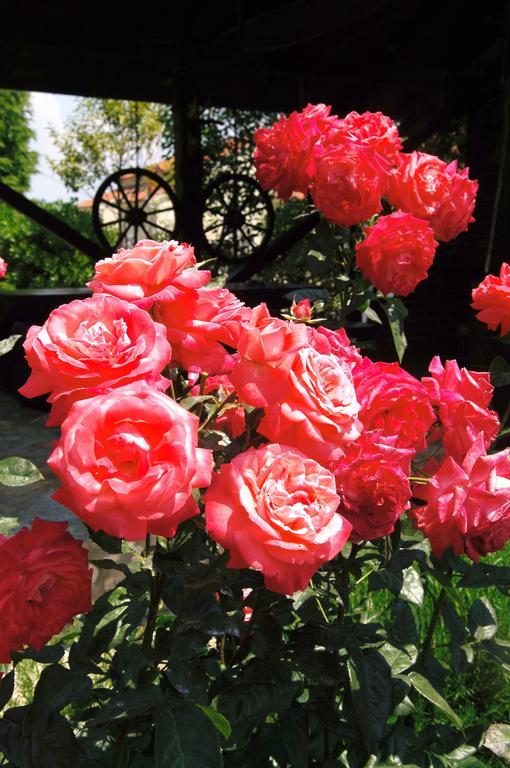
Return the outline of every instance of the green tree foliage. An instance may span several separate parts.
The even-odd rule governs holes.
[[[79,251],[33,221],[5,204],[0,203],[0,254],[8,263],[7,287],[23,288],[64,287],[81,286],[92,274],[92,264],[88,256]],[[90,213],[81,211],[72,203],[58,202],[44,205],[46,209],[89,237],[94,237]]]
[[[30,141],[35,135],[30,125],[31,109],[29,93],[20,91],[0,90],[0,180],[9,185],[18,191],[23,192],[28,189],[31,175],[35,172],[37,164],[37,153],[30,149]]]
[[[143,167],[160,158],[160,147],[163,127],[161,107],[150,103],[110,99],[82,98],[65,123],[62,131],[52,128],[50,132],[60,155],[59,159],[50,162],[51,167],[69,189],[75,192],[83,190],[92,195],[101,181],[115,171],[138,164]]]

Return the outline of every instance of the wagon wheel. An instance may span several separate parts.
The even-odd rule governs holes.
[[[229,173],[225,173],[217,177],[206,187],[203,198],[202,219],[203,237],[208,250],[222,260],[228,262],[246,260],[256,251],[262,251],[270,239],[274,223],[274,211],[270,197],[255,180],[248,176]]]
[[[120,246],[131,247],[140,239],[165,240],[173,238],[176,227],[176,219],[177,199],[172,189],[164,179],[151,171],[138,168],[130,168],[117,171],[106,178],[99,188],[94,198],[92,213],[94,229],[100,242],[108,249],[115,250]]]

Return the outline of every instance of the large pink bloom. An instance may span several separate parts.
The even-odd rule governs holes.
[[[474,220],[472,216],[475,205],[478,182],[468,178],[469,169],[457,170],[457,160],[448,164],[435,156],[415,151],[410,154],[399,154],[397,167],[390,176],[386,196],[391,204],[410,214],[429,221],[437,239],[444,242],[449,241],[468,228],[469,223]]]
[[[345,454],[332,466],[341,500],[339,511],[352,523],[353,529],[350,539],[357,543],[363,540],[373,540],[389,534],[394,530],[395,523],[409,506],[411,491],[409,482],[410,466],[413,450],[395,447],[396,438],[382,438],[376,433],[363,432],[358,440],[345,446]]]
[[[163,326],[153,321],[148,313],[125,301],[106,295],[96,295],[88,299],[73,301],[54,310],[42,327],[33,326],[29,329],[24,346],[27,361],[32,370],[29,378],[19,391],[25,396],[31,398],[49,392],[52,408],[48,424],[56,425],[62,422],[73,402],[142,379],[150,381],[155,387],[164,389],[168,382],[160,374],[170,359],[171,350]]]
[[[419,283],[427,278],[428,270],[433,262],[437,245],[432,229],[426,221],[401,211],[389,215],[379,217],[374,225],[365,229],[365,237],[356,247],[356,264],[366,278],[371,281],[375,288],[386,294],[392,293],[398,296],[406,296],[413,292]]]
[[[449,456],[426,485],[416,485],[413,490],[415,496],[425,502],[425,506],[414,508],[413,514],[416,525],[430,540],[435,557],[441,557],[447,547],[451,547],[456,554],[466,554],[476,562],[480,557],[503,548],[510,535],[510,448],[488,456],[485,451],[483,435],[477,437],[461,465]]]
[[[375,163],[382,173],[388,173],[396,161],[399,151],[402,147],[401,141],[396,124],[391,118],[380,112],[373,113],[368,111],[361,114],[353,110],[342,119],[338,120],[334,126],[334,133],[342,136],[343,140],[356,145],[370,152]]]
[[[360,406],[356,397],[351,370],[348,363],[332,354],[321,354],[311,347],[298,351],[288,375],[287,388],[277,401],[270,404],[258,428],[259,432],[273,442],[277,441],[294,447],[323,464],[329,461],[334,452],[341,452],[342,444],[356,439],[361,431],[361,425],[357,418]]]
[[[332,108],[323,104],[309,105],[300,112],[293,112],[287,117],[282,117],[269,129],[261,128],[254,133],[255,148],[254,159],[258,181],[265,190],[275,190],[280,198],[288,200],[293,192],[307,193],[311,178],[311,156],[314,145],[334,124],[337,118],[329,115]]]
[[[173,301],[158,301],[155,305],[155,317],[163,323],[166,328],[168,340],[172,343],[172,359],[188,371],[206,371],[212,374],[220,374],[228,372],[233,367],[232,350],[237,348],[240,332],[249,322],[251,311],[233,294],[225,288],[212,289],[201,288],[195,291],[183,291]]]
[[[396,363],[372,363],[367,360],[364,365],[355,370],[355,382],[356,392],[360,405],[359,417],[366,430],[380,432],[385,436],[396,436],[398,447],[419,451],[426,448],[426,435],[435,421],[435,416],[426,387]]]
[[[199,288],[210,281],[210,271],[196,269],[196,260],[193,248],[189,245],[172,240],[159,242],[148,240],[141,240],[131,249],[121,249],[110,258],[98,261],[95,266],[95,275],[87,285],[96,293],[106,293],[132,302],[145,309],[150,308],[156,299],[171,299],[183,288]]]
[[[72,538],[66,530],[67,523],[43,521],[37,518],[30,529],[24,528],[11,537],[0,537],[0,567],[2,575],[0,582],[0,611],[2,618],[0,626],[0,663],[8,663],[14,651],[21,651],[26,645],[38,651],[75,616],[91,610],[91,581],[92,571],[88,566],[87,552],[81,543]]]
[[[230,378],[241,400],[255,407],[265,407],[276,400],[287,387],[289,371],[298,351],[308,345],[307,327],[302,324],[271,317],[265,304],[261,304],[253,309],[249,323],[240,332],[237,345],[240,358],[238,363],[230,374]]]
[[[193,489],[208,487],[212,469],[212,452],[198,447],[198,418],[178,405],[175,401],[141,382],[107,394],[76,403],[62,426],[62,438],[57,444],[48,462],[62,484],[53,497],[69,508],[90,527],[127,540],[141,540],[148,533],[171,537],[180,523],[199,512],[192,494]]]
[[[363,359],[357,347],[352,344],[344,328],[333,330],[322,326],[315,328],[308,327],[309,342],[312,347],[322,354],[331,354],[348,363],[352,371],[362,363]]]
[[[291,448],[276,444],[271,444],[239,454],[229,463],[221,466],[205,496],[207,530],[213,539],[229,550],[231,557],[228,567],[237,568],[250,567],[262,572],[267,589],[286,594],[291,594],[306,587],[313,575],[323,563],[333,558],[345,544],[351,529],[350,524],[336,512],[339,502],[333,475],[320,465]]]
[[[510,331],[510,263],[502,263],[499,276],[488,274],[472,293],[473,302],[471,306],[478,311],[477,318],[488,326],[489,330],[496,331],[499,325],[501,336],[506,336]]]
[[[493,393],[489,373],[469,371],[464,368],[460,369],[456,361],[447,360],[444,368],[439,357],[435,356],[428,369],[433,376],[421,379],[426,387],[433,405],[437,407],[441,424],[440,434],[445,450],[459,465],[476,438],[483,432],[485,448],[488,448],[497,436],[500,426],[498,414],[489,408]]]

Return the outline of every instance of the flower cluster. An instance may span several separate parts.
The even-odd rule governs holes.
[[[248,309],[229,290],[208,287],[209,273],[198,269],[191,247],[172,242],[145,241],[98,263],[91,285],[94,296],[55,309],[43,326],[31,328],[24,346],[32,372],[22,390],[28,397],[50,392],[51,424],[61,424],[61,435],[48,462],[62,483],[54,497],[94,529],[135,542],[150,534],[172,538],[183,521],[204,512],[207,533],[230,553],[229,567],[261,570],[268,588],[286,594],[305,588],[318,567],[338,554],[348,540],[357,543],[391,534],[401,516],[409,513],[439,556],[447,545],[474,557],[501,546],[510,535],[509,460],[506,452],[485,456],[500,429],[497,414],[489,408],[493,391],[487,374],[462,370],[455,361],[432,360],[429,376],[420,381],[396,363],[373,362],[352,345],[345,331],[307,325],[312,310],[308,301],[297,303],[288,319],[273,317],[264,304]],[[405,263],[399,242],[406,227],[421,231],[431,260],[436,243],[423,220],[405,212],[381,218],[366,237],[389,241]],[[379,117],[375,122],[379,132],[372,142],[365,132],[352,139],[364,116],[355,117],[349,130],[353,150],[377,152],[379,169],[398,151],[394,128]],[[318,113],[306,117],[315,127],[329,115]],[[418,471],[427,485],[412,484]]]
[[[346,227],[359,225],[381,213],[384,199],[397,210],[392,214],[381,216],[365,230],[365,236],[356,249],[356,263],[361,272],[382,293],[406,296],[425,278],[433,260],[438,241],[447,242],[466,230],[473,218],[478,182],[469,178],[468,168],[459,170],[456,161],[447,164],[437,157],[421,152],[403,153],[397,126],[391,118],[379,112],[351,113],[342,118],[332,116],[330,107],[320,104],[281,118],[271,129],[262,129],[256,132],[254,157],[258,180],[264,189],[276,191],[285,201],[294,193],[309,194],[318,210],[332,223]]]

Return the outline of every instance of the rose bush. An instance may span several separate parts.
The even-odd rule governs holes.
[[[199,268],[190,245],[143,241],[97,264],[92,297],[57,309],[43,326],[30,330],[25,349],[32,372],[24,393],[50,392],[55,409],[61,406],[61,435],[48,462],[62,484],[54,496],[88,526],[89,537],[103,551],[93,566],[117,572],[118,581],[90,606],[90,576],[82,545],[72,541],[61,525],[40,523],[0,543],[2,626],[0,630],[0,661],[12,661],[0,683],[0,703],[7,706],[19,681],[19,663],[36,660],[39,678],[31,699],[13,702],[0,719],[0,760],[17,768],[59,767],[72,761],[78,768],[310,768],[403,766],[477,768],[492,750],[501,752],[506,726],[492,723],[478,701],[477,723],[457,713],[459,676],[475,674],[480,658],[492,657],[502,680],[510,661],[508,642],[497,637],[497,616],[487,594],[472,601],[469,590],[488,587],[510,594],[510,569],[479,558],[502,549],[510,537],[510,449],[501,449],[505,423],[492,408],[490,376],[435,357],[421,381],[403,368],[405,307],[393,294],[407,294],[425,277],[437,244],[464,230],[472,216],[476,185],[464,172],[424,153],[403,154],[395,122],[378,112],[333,117],[325,105],[309,106],[256,135],[256,167],[262,183],[286,200],[294,191],[311,198],[328,220],[353,228],[341,234],[322,221],[322,231],[331,234],[340,273],[334,325],[357,310],[375,321],[379,310],[387,315],[400,362],[379,362],[341,328],[321,326],[322,304],[298,296],[287,313],[275,318],[263,303],[249,310],[225,288],[209,287],[210,273]],[[17,457],[0,462],[0,485],[29,482],[25,463]],[[496,316],[500,318],[504,301],[498,292]],[[71,631],[61,630],[78,613]],[[394,200],[402,210],[387,213]]]

